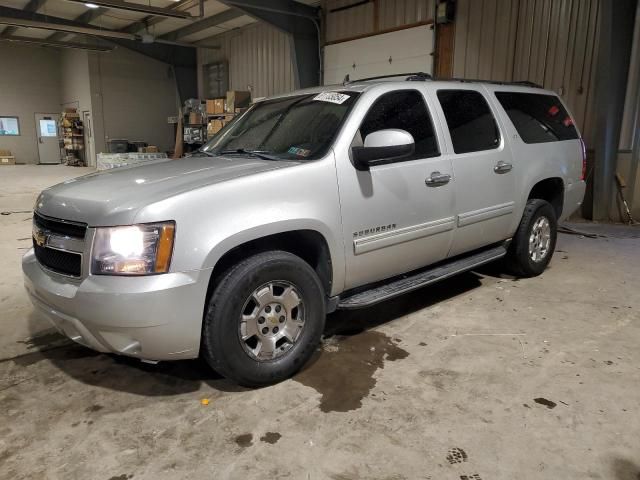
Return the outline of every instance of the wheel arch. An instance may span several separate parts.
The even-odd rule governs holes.
[[[560,218],[562,214],[564,203],[564,195],[565,187],[563,179],[560,177],[549,177],[540,180],[530,188],[527,200],[534,199],[541,199],[546,201],[552,205],[556,214],[556,218]]]
[[[221,277],[226,271],[242,259],[260,252],[275,250],[282,250],[298,256],[312,267],[318,276],[324,288],[326,296],[330,296],[336,279],[334,260],[330,246],[325,235],[315,229],[309,228],[302,228],[293,230],[286,230],[242,239],[238,242],[230,242],[223,248],[218,251],[210,276],[207,292],[207,302]]]

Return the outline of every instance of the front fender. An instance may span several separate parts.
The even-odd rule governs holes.
[[[215,245],[205,259],[203,268],[212,269],[226,253],[241,245],[273,235],[297,231],[314,231],[323,237],[328,247],[331,259],[332,281],[331,295],[335,295],[343,291],[345,270],[344,259],[344,252],[340,243],[333,234],[329,226],[314,219],[302,218],[274,222],[240,231],[225,238]]]

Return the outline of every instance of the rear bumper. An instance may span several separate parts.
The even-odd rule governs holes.
[[[558,221],[562,221],[566,219],[578,209],[582,204],[586,189],[586,183],[583,181],[579,181],[566,186],[564,194],[564,203],[562,213]]]
[[[210,270],[206,270],[141,277],[89,276],[82,280],[74,280],[44,270],[37,262],[33,250],[29,250],[22,261],[26,289],[34,306],[62,333],[74,341],[101,352],[111,352],[151,360],[166,360],[198,357],[202,320]]]

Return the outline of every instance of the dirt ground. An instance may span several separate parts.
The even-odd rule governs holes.
[[[324,341],[310,364],[292,380],[258,390],[243,389],[221,378],[199,360],[150,365],[122,357],[100,354],[65,340],[34,314],[22,286],[20,258],[30,243],[30,210],[40,188],[88,171],[68,167],[0,167],[0,212],[15,212],[0,218],[0,479],[257,479],[270,478],[351,480],[364,479],[498,480],[577,479],[638,480],[640,471],[640,227],[576,224],[571,227],[597,236],[561,234],[551,266],[541,277],[519,280],[501,275],[498,265],[471,272],[373,308],[329,315]]]

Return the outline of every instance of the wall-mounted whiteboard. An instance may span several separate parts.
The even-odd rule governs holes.
[[[429,25],[411,28],[363,38],[325,46],[324,52],[324,85],[341,83],[348,73],[351,80],[375,76],[399,73],[419,72],[432,73],[433,69],[433,57],[434,33]]]

